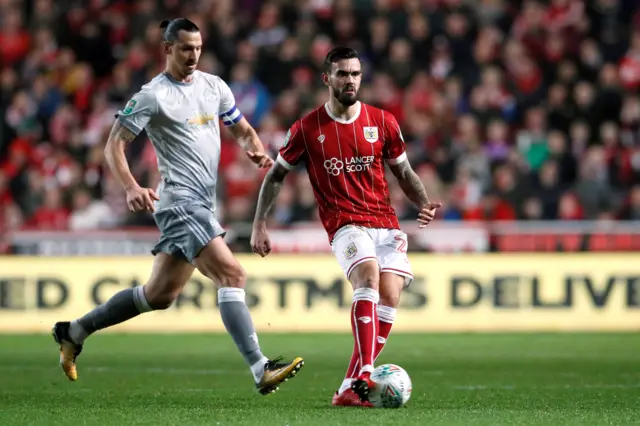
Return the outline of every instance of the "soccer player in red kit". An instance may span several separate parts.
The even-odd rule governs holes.
[[[329,102],[294,123],[288,133],[274,165],[266,176],[260,192],[251,241],[253,251],[264,257],[272,250],[266,227],[267,216],[282,186],[285,176],[301,162],[305,163],[319,208],[319,214],[333,250],[344,272],[354,289],[351,322],[355,343],[352,356],[343,384],[333,397],[333,405],[348,406],[372,406],[368,400],[369,389],[374,385],[370,379],[375,360],[385,345],[394,321],[401,292],[414,279],[406,253],[407,237],[399,228],[398,220],[391,205],[385,171],[386,161],[406,195],[419,209],[418,221],[421,227],[430,223],[441,204],[430,202],[422,183],[408,162],[401,130],[393,114],[357,101],[362,75],[361,65],[357,52],[351,48],[337,47],[327,54],[322,78],[329,91]]]

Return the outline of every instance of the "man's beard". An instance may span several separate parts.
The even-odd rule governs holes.
[[[357,97],[358,93],[356,90],[353,95],[345,93],[346,92],[335,90],[334,88],[334,96],[338,102],[344,106],[348,107],[354,105],[357,101]]]

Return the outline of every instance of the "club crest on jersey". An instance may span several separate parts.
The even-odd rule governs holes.
[[[323,143],[325,139],[325,135],[324,134],[320,134],[317,139],[320,143]]]
[[[350,259],[354,257],[357,253],[357,248],[355,244],[356,243],[351,243],[345,248],[344,253],[346,259]]]
[[[206,89],[204,92],[204,97],[205,101],[210,102],[212,102],[216,100],[217,96],[213,89]]]
[[[378,134],[378,127],[365,127],[363,128],[364,134],[365,140],[366,140],[371,143],[373,143],[377,142],[379,137]]]

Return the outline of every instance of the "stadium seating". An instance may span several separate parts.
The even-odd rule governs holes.
[[[635,1],[560,1],[366,0],[261,2],[256,0],[177,1],[159,0],[74,2],[37,0],[26,2],[0,1],[0,230],[80,230],[154,226],[150,216],[129,216],[122,191],[105,168],[102,151],[116,110],[122,107],[133,93],[164,67],[158,22],[165,17],[187,16],[199,25],[206,39],[200,69],[220,75],[230,83],[239,107],[257,129],[268,149],[274,156],[293,120],[325,101],[327,94],[319,78],[325,53],[336,44],[352,45],[361,53],[366,72],[360,99],[391,111],[401,123],[411,160],[431,195],[447,203],[439,218],[449,221],[484,220],[563,220],[640,219],[640,9]],[[225,134],[221,173],[219,217],[226,226],[250,222],[262,175]],[[305,171],[288,178],[272,216],[272,225],[281,226],[318,220]],[[155,185],[159,179],[152,147],[143,133],[132,145],[128,153],[134,174],[144,185]],[[392,198],[401,220],[412,220],[416,213],[391,179]]]

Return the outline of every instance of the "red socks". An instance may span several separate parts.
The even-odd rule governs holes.
[[[356,378],[358,376],[359,366],[360,365],[359,360],[359,352],[358,347],[356,342],[353,349],[352,354],[348,368],[345,376],[345,380],[350,379]]]
[[[387,306],[377,305],[378,323],[378,330],[373,360],[376,360],[386,344],[387,340],[392,329],[396,314],[396,309]],[[356,340],[345,378],[346,379],[355,378],[359,375],[360,357],[358,346]]]
[[[396,315],[396,308],[382,305],[378,305],[377,309],[378,319],[378,331],[377,342],[374,357],[374,361],[376,360],[383,349],[390,334]]]
[[[373,365],[377,342],[378,332],[378,323],[377,306],[379,299],[379,292],[370,288],[359,288],[354,291],[351,315],[352,332],[354,336],[355,342],[354,352],[357,351],[360,362],[360,369],[357,375],[366,371],[373,372]]]
[[[367,289],[359,289],[354,292],[354,302],[352,306],[351,315],[352,329],[354,336],[354,347],[348,368],[340,391],[347,389],[352,379],[356,378],[363,372],[360,361],[361,355],[365,366],[369,366],[363,371],[371,371],[373,366],[373,362],[377,359],[384,347],[390,334],[396,315],[396,309],[388,306],[378,305],[372,301],[379,297],[375,290]],[[371,353],[370,351],[371,345],[369,344],[372,330],[376,330],[376,334],[375,345]],[[372,317],[377,317],[377,327],[366,319]],[[375,311],[375,315],[371,315],[371,306],[376,306]]]

